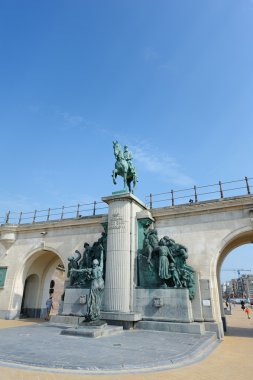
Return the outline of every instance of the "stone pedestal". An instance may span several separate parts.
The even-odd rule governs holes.
[[[114,335],[123,332],[123,328],[119,326],[108,326],[107,323],[103,323],[102,321],[99,321],[97,325],[94,323],[89,325],[88,323],[79,325],[74,328],[70,328],[64,329],[61,331],[61,335],[67,335],[84,337],[95,338],[106,336]]]
[[[133,289],[135,285],[134,280],[134,264],[137,247],[136,246],[136,213],[146,208],[144,204],[140,200],[130,193],[121,193],[112,195],[101,199],[109,205],[108,222],[107,250],[105,288],[104,297],[104,306],[103,310],[107,312],[115,312],[128,313],[133,310]]]
[[[62,314],[64,315],[85,316],[87,312],[87,302],[89,294],[89,289],[69,288],[70,289],[65,289],[65,294],[63,307]]]
[[[192,304],[189,298],[189,293],[188,289],[179,289],[173,288],[169,289],[142,289],[138,288],[140,289],[135,289],[135,310],[142,314],[143,320],[148,320],[170,322],[190,323],[193,322]]]

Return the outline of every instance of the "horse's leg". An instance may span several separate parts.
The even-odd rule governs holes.
[[[130,189],[130,185],[128,177],[127,180],[127,185],[129,192],[131,192]]]
[[[132,192],[133,194],[135,189],[136,183],[136,176],[133,176],[133,188]]]
[[[114,171],[113,169],[112,175],[113,179],[113,183],[116,184],[117,172],[116,168]]]
[[[124,180],[124,190],[126,190],[127,178],[127,173],[125,172],[123,176]]]
[[[127,182],[128,187],[130,194],[132,192],[131,187],[131,179],[128,179]]]

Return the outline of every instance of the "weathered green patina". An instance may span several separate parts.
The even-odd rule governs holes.
[[[85,317],[85,321],[95,321],[100,320],[101,316],[100,315],[100,310],[103,294],[104,289],[103,268],[103,248],[101,254],[100,262],[95,258],[92,263],[92,267],[89,271],[89,276],[91,280],[90,291],[87,304],[87,313]]]
[[[117,184],[116,179],[118,175],[123,177],[124,185],[124,191],[126,191],[127,186],[130,193],[134,193],[135,185],[136,187],[137,177],[137,173],[132,161],[133,158],[131,153],[126,145],[124,147],[124,153],[118,141],[113,141],[113,145],[114,153],[116,159],[115,168],[112,173],[113,181],[114,184]],[[133,188],[131,188],[131,182],[133,182]]]
[[[0,288],[3,288],[4,286],[6,275],[7,271],[7,267],[0,267]]]
[[[158,275],[158,272],[153,270],[153,265],[158,266],[158,256],[153,257],[153,263],[149,262],[149,257],[152,250],[151,246],[147,240],[147,231],[151,231],[150,227],[152,223],[152,220],[148,218],[138,219],[138,258],[137,263],[138,283],[141,287],[148,288],[156,288],[162,285],[161,280]],[[156,245],[155,240],[156,240],[155,235],[156,235],[154,232],[152,245]]]
[[[139,235],[142,233],[141,237],[139,236],[139,242],[141,242],[142,248],[139,247],[138,254],[138,274],[139,286],[145,288],[188,288],[190,299],[193,299],[195,294],[195,272],[192,267],[185,263],[188,256],[188,251],[186,247],[165,236],[159,240],[156,229],[150,228],[150,223],[140,222],[144,229],[139,228]]]
[[[85,319],[87,322],[100,320],[100,310],[104,288],[104,283],[107,241],[107,223],[103,223],[104,231],[102,233],[100,238],[90,246],[86,241],[84,244],[84,250],[82,254],[77,250],[75,251],[75,255],[68,257],[69,262],[67,276],[70,280],[69,288],[90,288],[87,304],[87,312]]]
[[[138,219],[138,249],[142,251],[145,234],[145,231],[149,228],[152,223],[152,221],[151,219],[147,217],[147,218]]]
[[[106,251],[107,253],[107,223],[104,223],[103,226],[105,230],[101,235],[101,236],[91,247],[86,241],[84,244],[84,250],[82,255],[79,250],[75,250],[75,255],[68,256],[68,268],[67,277],[69,277],[69,288],[90,288],[91,280],[90,275],[94,260],[98,260],[100,268],[102,264],[103,270],[103,277],[105,277]],[[103,263],[100,263],[102,259]]]

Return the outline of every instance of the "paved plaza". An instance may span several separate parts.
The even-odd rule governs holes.
[[[96,339],[84,337],[60,335],[61,328],[44,323],[26,326],[22,326],[1,331],[0,354],[0,361],[4,362],[44,368],[49,368],[53,371],[61,371],[89,373],[97,374],[112,373],[140,372],[145,370],[164,369],[172,368],[195,361],[197,356],[202,358],[206,352],[210,354],[210,349],[216,347],[217,341],[211,333],[203,335],[137,330],[122,331],[121,333]]]
[[[99,379],[104,380],[131,379],[135,380],[148,379],[165,379],[169,380],[190,379],[206,379],[219,380],[251,378],[253,371],[252,353],[253,349],[253,319],[248,320],[245,314],[237,306],[232,309],[232,316],[227,316],[228,324],[228,331],[223,342],[215,344],[210,334],[203,336],[182,334],[136,331],[125,331],[119,334],[95,339],[60,335],[60,328],[43,322],[33,321],[12,321],[0,320],[1,331],[0,352],[0,380],[25,379],[41,380],[62,379]]]

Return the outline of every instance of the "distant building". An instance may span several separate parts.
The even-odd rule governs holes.
[[[242,285],[246,298],[253,298],[253,275],[243,275],[242,278]]]
[[[232,279],[222,284],[222,294],[223,298],[228,298],[226,297],[235,298],[253,298],[253,275],[243,275],[236,279]]]

